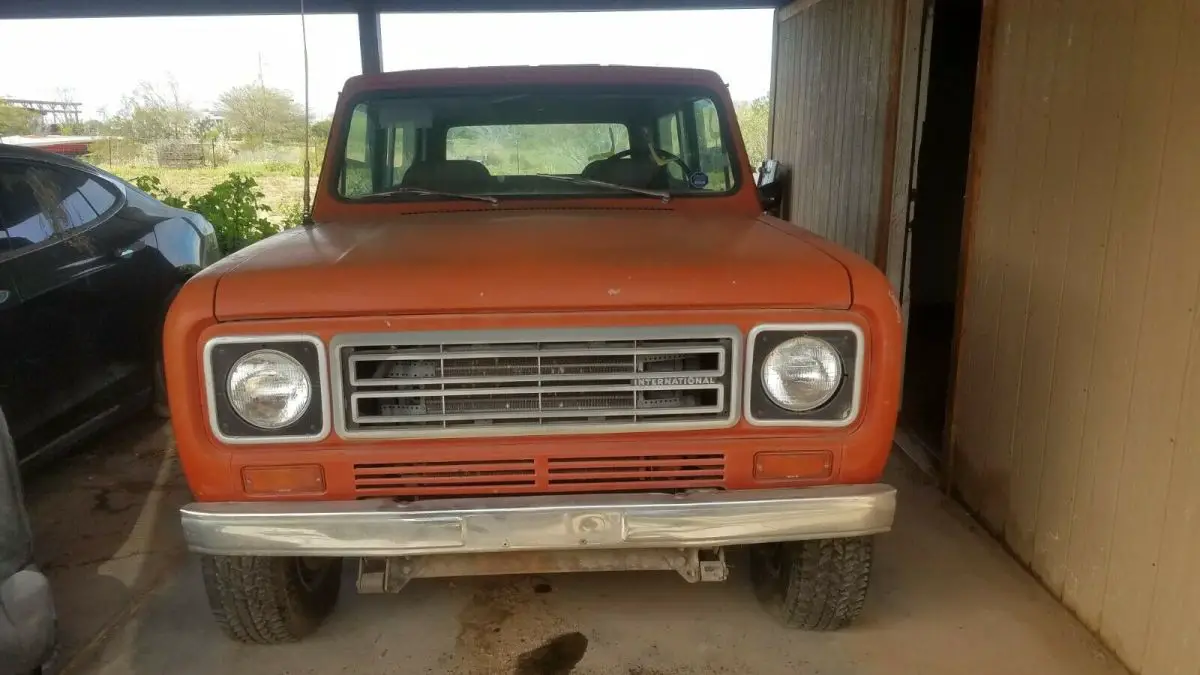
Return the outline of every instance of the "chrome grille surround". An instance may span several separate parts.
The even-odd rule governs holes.
[[[425,438],[627,432],[731,427],[741,415],[742,333],[734,326],[670,326],[621,328],[463,331],[343,334],[331,339],[334,427],[339,436],[350,438]]]

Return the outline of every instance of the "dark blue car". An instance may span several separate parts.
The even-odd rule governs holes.
[[[166,409],[161,364],[161,326],[172,297],[188,278],[220,257],[213,226],[198,214],[166,206],[130,184],[81,162],[31,149],[0,145],[0,675],[33,671],[44,661],[53,641],[53,611],[47,582],[33,565],[31,534],[20,491],[19,469],[50,459],[57,453],[133,412],[151,406],[164,415]]]

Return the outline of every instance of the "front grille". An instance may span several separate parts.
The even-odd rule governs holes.
[[[585,333],[578,331],[444,333],[434,342],[429,334],[403,334],[388,336],[345,336],[334,341],[337,366],[335,375],[342,405],[338,419],[339,431],[350,436],[448,436],[634,430],[643,428],[727,426],[736,416],[738,338],[735,329],[647,329],[633,334],[608,330]]]
[[[363,463],[354,465],[355,488],[359,497],[420,497],[535,493],[544,492],[618,492],[669,491],[723,487],[725,476],[725,456],[721,453],[619,456],[569,456],[525,457],[496,460],[450,460],[427,462]]]
[[[724,478],[724,455],[710,454],[684,455],[617,457],[588,457],[550,458],[548,462],[548,481],[549,486],[570,485],[619,484],[635,487],[646,484],[657,486],[685,487],[720,487]]]
[[[477,461],[473,460],[395,463],[367,463],[354,465],[355,486],[361,496],[399,496],[471,492],[489,493],[512,491],[535,486],[535,468],[533,459],[506,459],[501,460]]]

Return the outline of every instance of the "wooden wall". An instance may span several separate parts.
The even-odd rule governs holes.
[[[1044,582],[1135,671],[1146,675],[1195,674],[1200,668],[1200,0],[986,0],[994,31],[983,55],[967,218],[970,224],[959,362],[952,429],[954,486],[981,517]]]
[[[891,168],[896,144],[887,127],[896,125],[888,110],[896,110],[893,64],[896,50],[897,7],[903,6],[902,0],[798,0],[776,12],[771,153],[791,169],[790,220],[876,261],[877,231],[886,225],[892,190]]]

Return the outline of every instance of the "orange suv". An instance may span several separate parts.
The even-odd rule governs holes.
[[[900,320],[887,281],[868,261],[763,211],[726,87],[711,71],[577,66],[431,70],[353,77],[339,101],[310,223],[244,249],[192,278],[172,305],[165,333],[166,376],[180,456],[196,501],[181,510],[186,542],[199,554],[212,611],[229,637],[252,643],[293,641],[314,630],[335,604],[344,559],[357,566],[359,591],[396,592],[411,578],[487,574],[659,569],[676,571],[689,581],[723,581],[727,548],[748,546],[757,594],[788,626],[831,630],[852,621],[862,608],[871,567],[872,535],[891,528],[896,491],[879,481],[890,448],[897,411],[901,352]]]

